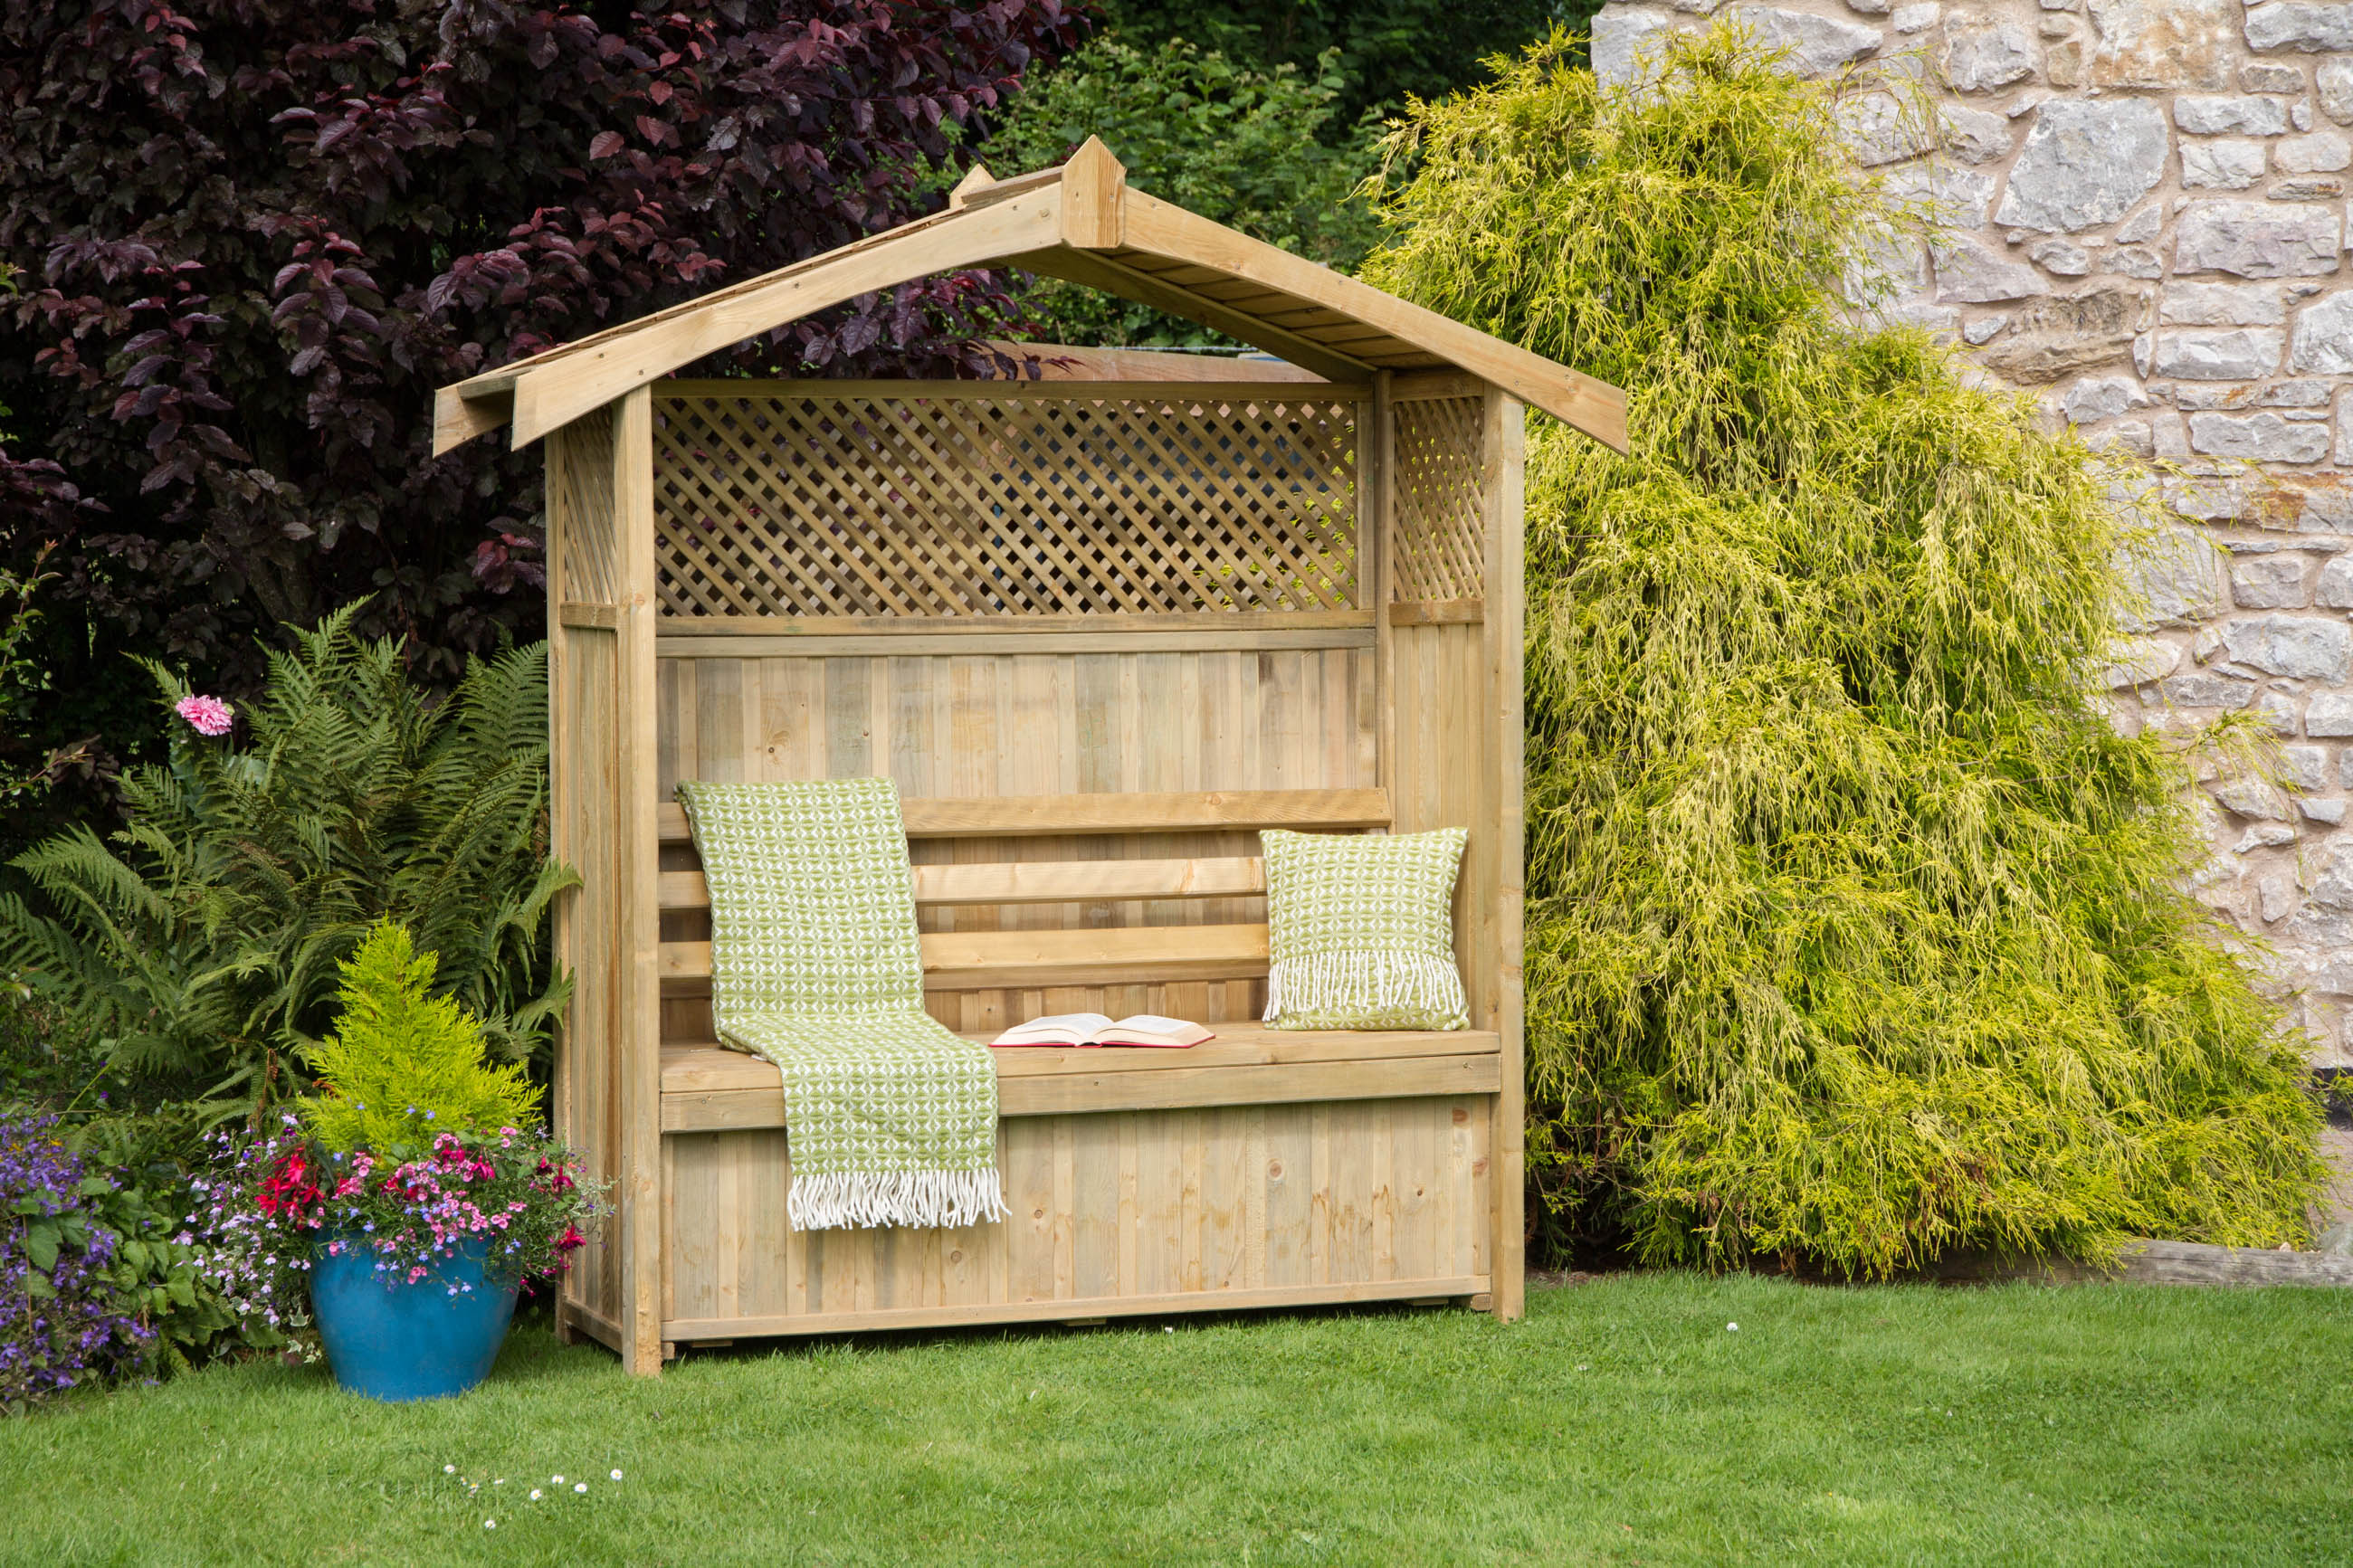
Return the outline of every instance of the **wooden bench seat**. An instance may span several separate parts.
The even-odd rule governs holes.
[[[1205,1020],[1219,1037],[1189,1049],[1028,1047],[997,1051],[1001,1115],[1008,1117],[1496,1092],[1500,1083],[1500,1035],[1475,1031],[1299,1032],[1270,1029],[1253,1022]],[[925,932],[921,939],[927,992],[997,989],[1041,995],[1049,988],[1263,978],[1269,964],[1269,928],[1263,923],[1112,924]],[[1366,789],[906,800],[902,812],[911,839],[1158,835],[1287,826],[1335,832],[1386,827],[1391,814],[1385,791]],[[1185,908],[1188,900],[1254,899],[1265,891],[1263,862],[1254,856],[919,863],[911,871],[918,910],[969,905]],[[776,1067],[752,1055],[674,1035],[663,1043],[661,1129],[668,1133],[783,1127],[785,1104]],[[682,807],[666,803],[659,816],[662,846],[672,865],[659,876],[660,909],[698,927],[707,920],[709,898]],[[709,941],[681,934],[660,943],[663,994],[676,998],[708,994],[712,967]],[[994,1029],[965,1037],[985,1043]]]
[[[999,1076],[999,1114],[1008,1117],[1496,1092],[1500,1085],[1500,1036],[1482,1031],[1296,1032],[1219,1023],[1214,1039],[1186,1049],[1014,1047],[994,1050]],[[764,1058],[713,1044],[666,1046],[662,1058],[662,1129],[666,1133],[784,1127],[785,1109],[778,1068]]]

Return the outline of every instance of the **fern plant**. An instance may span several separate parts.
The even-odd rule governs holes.
[[[0,962],[100,1037],[120,1068],[214,1099],[222,1116],[257,1110],[304,1087],[288,1068],[316,1046],[332,1016],[339,967],[379,918],[399,920],[438,958],[438,984],[480,1020],[491,1049],[503,1061],[522,1061],[543,1042],[570,988],[547,952],[543,931],[551,900],[577,877],[545,855],[547,795],[545,658],[538,645],[473,664],[447,700],[434,700],[406,680],[397,643],[356,638],[346,608],[270,657],[266,693],[239,714],[249,736],[242,748],[174,722],[167,761],[132,771],[123,783],[126,826],[105,838],[85,826],[47,840],[15,859],[38,897],[0,896]],[[174,673],[147,662],[167,708],[192,695]]]
[[[407,1157],[428,1149],[437,1132],[488,1134],[531,1128],[538,1120],[536,1090],[520,1065],[488,1062],[481,1026],[452,996],[432,994],[437,957],[417,951],[406,927],[385,919],[372,928],[352,958],[341,963],[338,1029],[307,1055],[323,1092],[299,1101],[301,1117],[321,1144],[333,1154],[361,1151]]]

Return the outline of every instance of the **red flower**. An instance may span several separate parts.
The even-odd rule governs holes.
[[[565,1232],[554,1244],[554,1250],[560,1256],[585,1245],[586,1238],[575,1226],[567,1225]]]

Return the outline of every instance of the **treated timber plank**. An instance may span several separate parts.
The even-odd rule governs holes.
[[[1251,829],[1271,826],[1318,831],[1347,831],[1390,826],[1391,807],[1386,789],[1221,791],[902,799],[902,815],[909,838],[989,837],[1084,834],[1117,834]],[[664,845],[691,842],[683,807],[665,800],[659,806],[659,835]]]
[[[1388,620],[1392,626],[1409,626],[1482,624],[1485,616],[1485,601],[1480,598],[1403,601],[1391,604],[1388,608]]]
[[[888,247],[854,245],[771,273],[739,296],[724,289],[677,315],[664,312],[632,324],[617,336],[583,341],[561,358],[517,366],[512,384],[513,446],[520,448],[586,412],[721,348],[851,299],[938,271],[1008,258],[1060,237],[1060,186],[1050,185],[984,209],[952,212],[902,231]]]
[[[1141,632],[1218,632],[1239,629],[1267,631],[1323,631],[1372,627],[1375,619],[1369,608],[1314,611],[1130,612],[1110,618],[1097,613],[905,616],[880,616],[664,615],[658,623],[663,637],[746,637],[798,643],[800,639],[875,635],[1024,637],[1077,632],[1122,636]]]
[[[1364,1061],[1418,1057],[1497,1055],[1500,1036],[1487,1031],[1288,1031],[1250,1025],[1220,1025],[1218,1037],[1189,1048],[1127,1047],[1004,1047],[992,1052],[1001,1080],[1069,1073],[1141,1072],[1324,1061]],[[708,1042],[701,1045],[670,1045],[662,1052],[662,1080],[666,1093],[776,1088],[781,1079],[775,1065],[756,1056]],[[965,1037],[983,1044],[990,1037],[985,1032],[966,1032]]]
[[[754,380],[669,378],[654,385],[658,400],[715,396],[745,401],[892,399],[895,401],[1028,399],[1050,402],[1164,402],[1187,405],[1227,401],[1290,405],[1364,400],[1369,392],[1362,384],[1303,379],[1297,368],[1277,359],[1240,363],[1280,368],[1285,374],[1264,377],[1237,373],[1231,379],[1172,377],[1160,380],[1052,379],[1032,380]],[[1062,350],[1054,345],[1005,345],[1017,352],[1096,353],[1145,352],[1137,351]],[[1232,370],[1238,362],[1211,360],[1199,362],[1218,370]]]
[[[686,616],[664,624],[687,628],[665,631],[659,639],[659,657],[666,658],[849,658],[1169,652],[1315,650],[1372,647],[1376,633],[1370,625],[1292,629],[1267,628],[1238,624],[1168,632],[1112,628],[1038,632],[1005,629],[989,624],[934,633],[886,633],[756,637],[739,634],[702,636]]]
[[[1202,1067],[1145,1071],[1082,1071],[999,1077],[999,1116],[1008,1118],[1240,1106],[1276,1105],[1495,1093],[1500,1084],[1499,1056],[1487,1052],[1474,1055],[1404,1057],[1385,1059],[1292,1062],[1269,1066]],[[786,1126],[786,1102],[781,1088],[675,1091],[663,1097],[662,1131],[670,1133],[750,1130]]]
[[[1228,925],[927,932],[921,937],[925,985],[928,990],[985,989],[1223,979],[1263,975],[1269,963],[1268,930],[1264,925]],[[661,979],[667,983],[708,981],[712,973],[711,945],[708,942],[665,942],[660,946]]]
[[[1498,1321],[1513,1321],[1525,1314],[1524,819],[1524,531],[1525,408],[1513,398],[1491,391],[1484,399],[1482,445],[1488,451],[1482,492],[1486,528],[1483,584],[1493,612],[1482,624],[1482,647],[1491,705],[1486,720],[1492,727],[1483,752],[1482,815],[1492,826],[1493,848],[1487,896],[1488,949],[1494,968],[1493,1016],[1502,1037],[1502,1078],[1494,1108],[1493,1205],[1493,1236],[1489,1259],[1494,1282],[1493,1310]]]
[[[1484,1293],[1490,1286],[1484,1275],[1430,1279],[1366,1280],[1356,1282],[1018,1301],[1006,1300],[927,1307],[853,1311],[827,1310],[727,1319],[680,1319],[663,1324],[664,1336],[672,1342],[961,1326],[980,1324],[1337,1305],[1384,1300],[1461,1297]]]
[[[918,905],[1016,904],[1165,899],[1202,899],[1257,895],[1266,890],[1262,859],[1239,857],[1140,860],[998,862],[960,865],[919,865],[911,868],[914,898]],[[709,907],[707,880],[700,869],[663,872],[660,880],[661,907],[665,911],[703,910]]]

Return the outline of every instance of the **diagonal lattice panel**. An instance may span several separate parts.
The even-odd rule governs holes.
[[[1400,601],[1477,599],[1483,595],[1485,531],[1481,496],[1481,399],[1469,397],[1402,402],[1394,407],[1394,597]]]
[[[1356,405],[1290,391],[1107,396],[1100,387],[1058,394],[891,395],[870,389],[698,385],[656,392],[655,482],[660,603],[667,616],[952,616],[1345,609],[1355,605]]]

